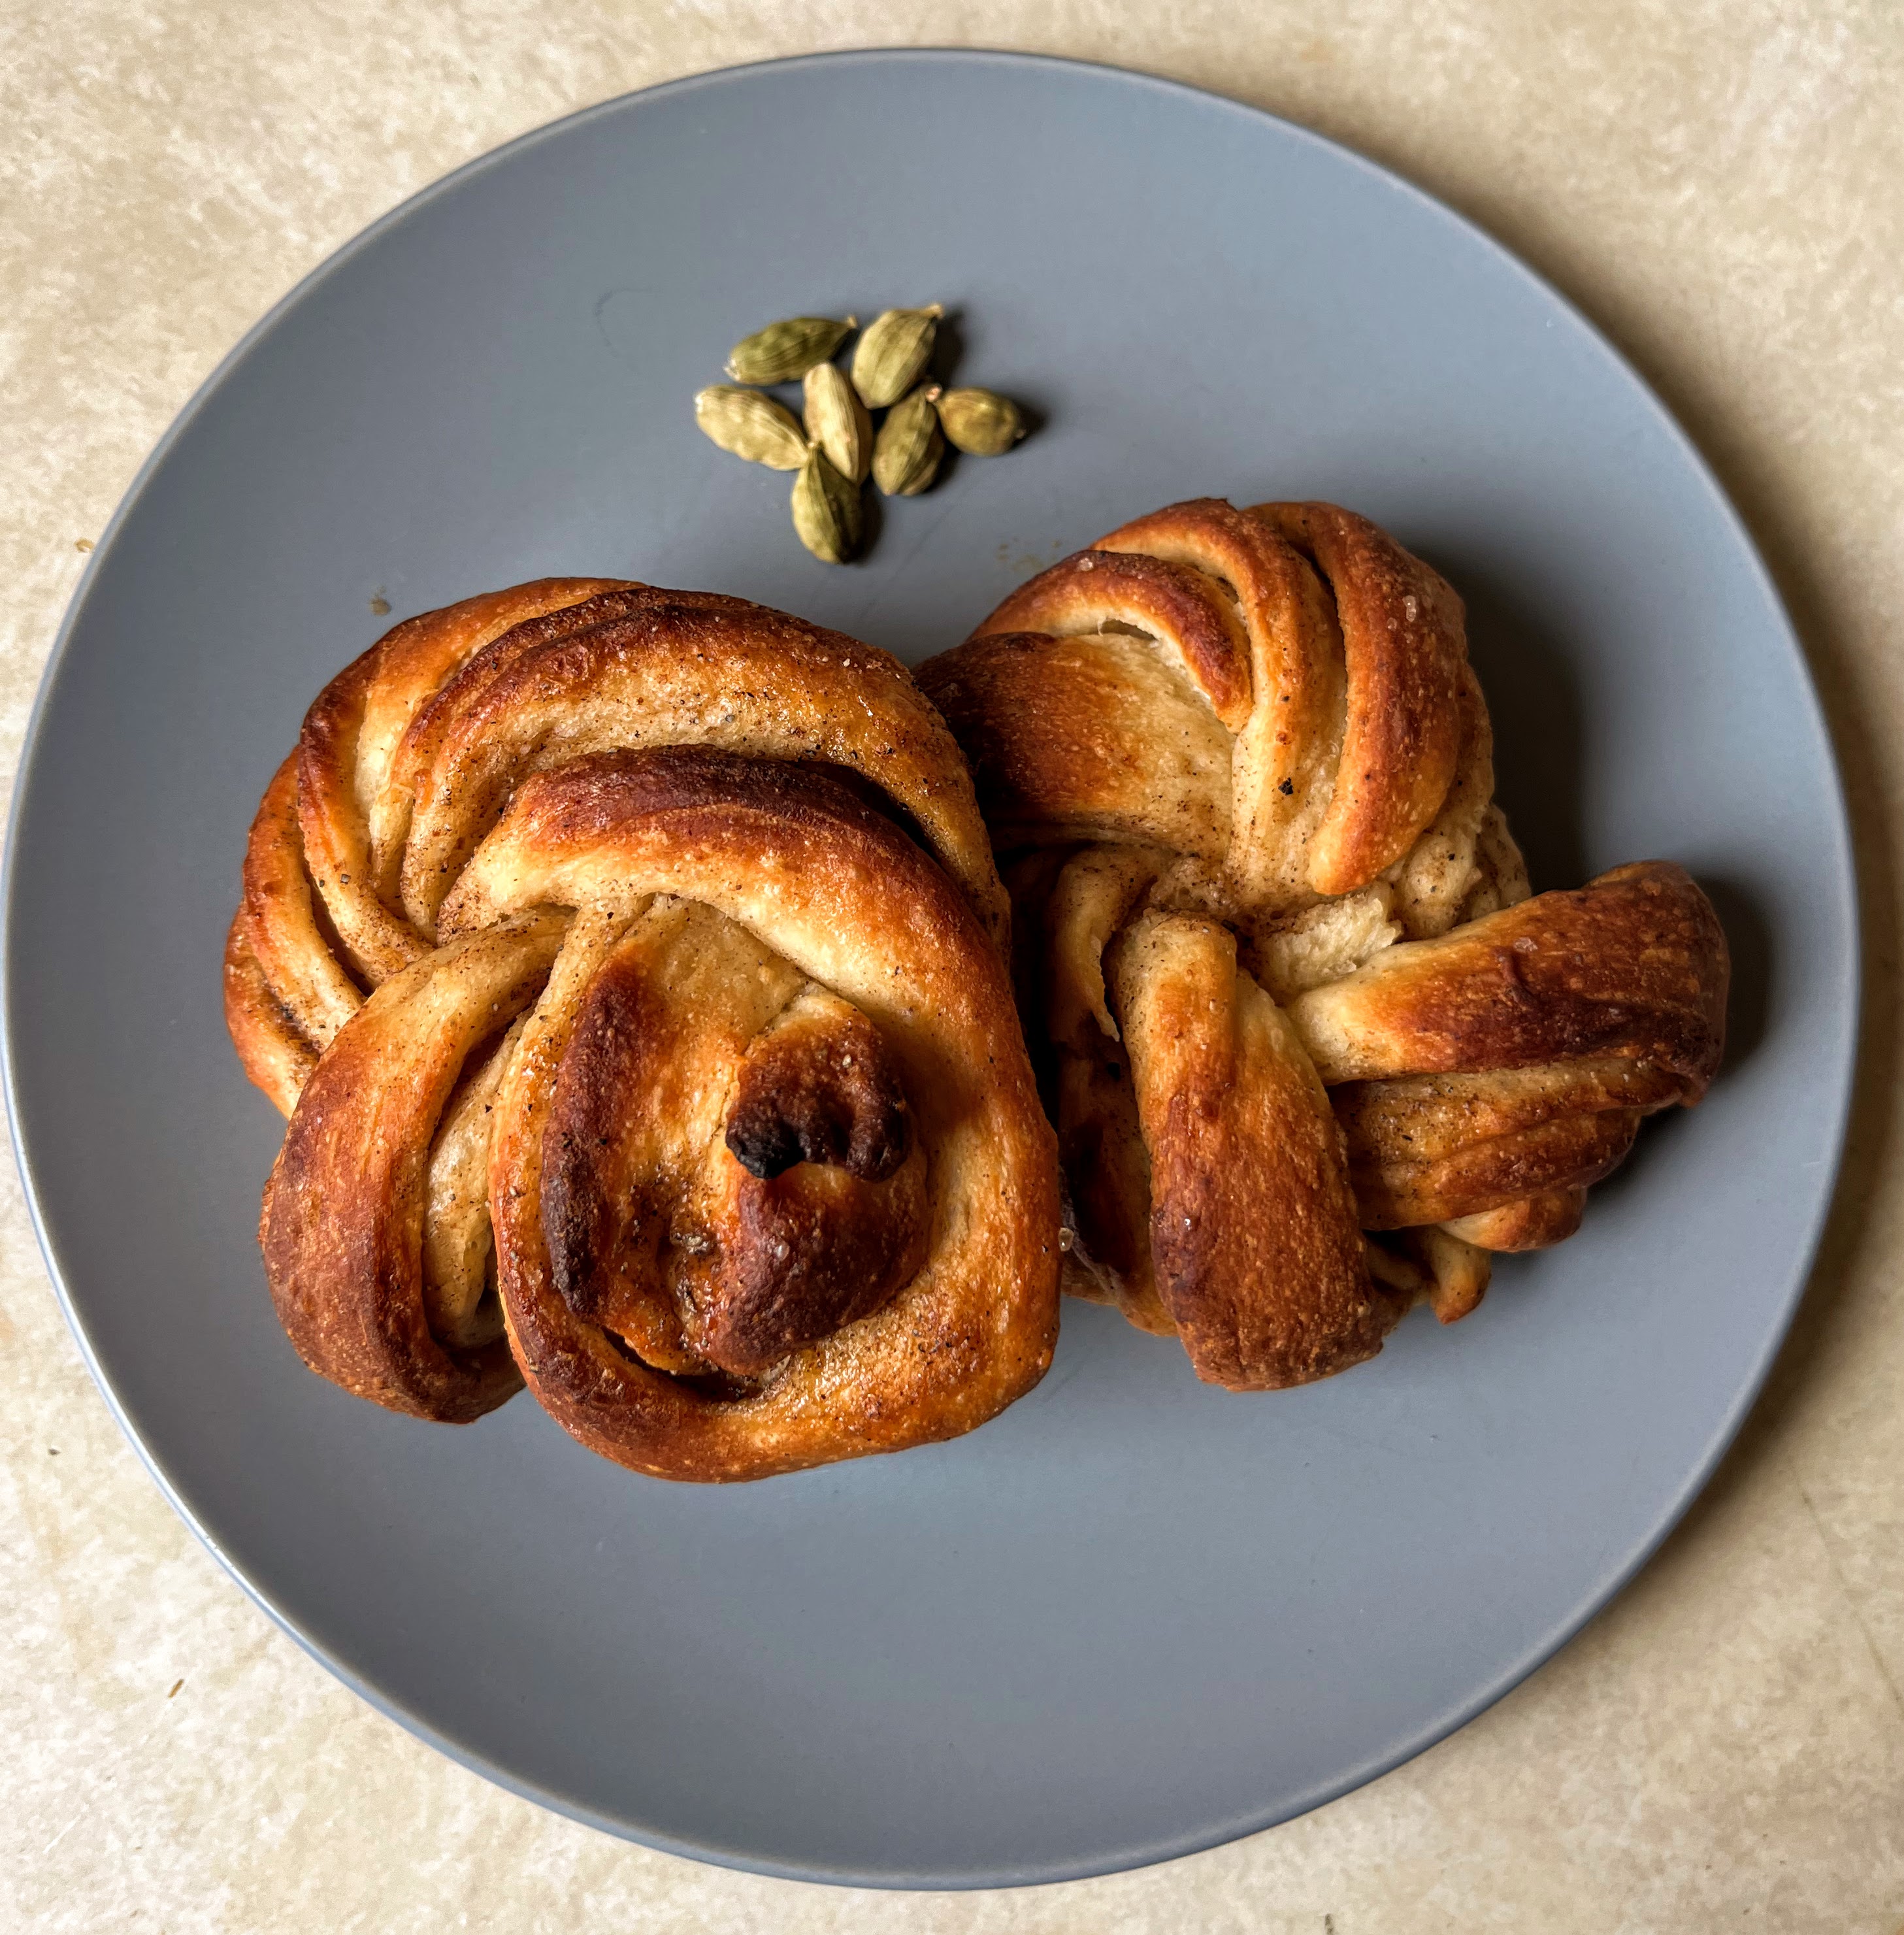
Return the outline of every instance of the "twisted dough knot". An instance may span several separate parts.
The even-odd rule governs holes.
[[[1057,1177],[1001,952],[1009,913],[958,750],[895,662],[854,641],[737,600],[590,581],[544,581],[400,625],[325,689],[260,808],[227,954],[227,1016],[248,1070],[291,1118],[265,1197],[261,1236],[278,1310],[307,1363],[361,1396],[430,1417],[473,1418],[527,1384],[582,1442],[632,1467],[672,1478],[741,1478],[953,1435],[990,1417],[1043,1375],[1055,1334]]]
[[[1539,1247],[1572,1233],[1589,1185],[1622,1159],[1644,1113],[1701,1096],[1720,1058],[1726,979],[1725,944],[1708,902],[1682,871],[1661,862],[1616,870],[1577,893],[1535,897],[1493,795],[1491,725],[1467,658],[1462,603],[1440,577],[1365,518],[1326,503],[1232,506],[1203,499],[1142,518],[1033,579],[918,677],[966,750],[1017,908],[1019,997],[1058,1130],[1073,1231],[1065,1287],[1115,1303],[1140,1327],[1181,1337],[1200,1376],[1236,1388],[1282,1387],[1327,1375],[1373,1354],[1403,1309],[1425,1297],[1447,1322],[1472,1309],[1487,1282],[1486,1251]]]

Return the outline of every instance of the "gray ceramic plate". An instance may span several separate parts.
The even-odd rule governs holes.
[[[168,1496],[251,1593],[346,1683],[450,1754],[558,1810],[659,1846],[791,1876],[928,1886],[1045,1880],[1155,1861],[1281,1821],[1365,1780],[1458,1726],[1552,1653],[1631,1573],[1694,1495],[1749,1405],[1800,1292],[1831,1185],[1852,1057],[1854,908],[1833,757],[1794,638],[1745,534],[1695,454],[1632,373],[1550,290],[1444,209],[1343,150],[1256,112],[1149,79],[1026,58],[878,53],[731,71],[608,104],[466,168],[373,228],[303,285],[234,353],[161,445],[95,554],[43,692],[14,823],[5,946],[8,1093],[53,1273],[99,1382]],[[1151,506],[1201,494],[1336,498],[1374,515],[1439,566],[1464,593],[1501,742],[1501,786],[1542,886],[1649,855],[1685,862],[1719,900],[1740,961],[1732,1064],[1700,1112],[1654,1124],[1572,1243],[1502,1269],[1481,1312],[1448,1333],[1417,1314],[1373,1365],[1317,1388],[1251,1399],[1199,1387],[1181,1354],[1079,1306],[1043,1387],[963,1442],[725,1491],[644,1481],[578,1449],[527,1399],[460,1431],[385,1414],[306,1373],[274,1323],[252,1233],[279,1121],[242,1079],[219,1017],[219,950],[253,804],[318,685],[396,616],[540,573],[599,572],[739,593],[919,657],[952,642],[1027,572]],[[961,376],[1030,400],[1046,425],[1006,461],[963,461],[932,495],[891,508],[871,563],[827,569],[792,539],[785,478],[720,456],[697,434],[687,402],[736,337],[778,312],[956,304]]]

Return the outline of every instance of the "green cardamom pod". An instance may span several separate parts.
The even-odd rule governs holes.
[[[975,456],[991,457],[1003,454],[1027,433],[1020,407],[1007,398],[984,389],[964,387],[948,391],[938,400],[937,408],[945,436],[957,449]]]
[[[882,409],[894,404],[910,389],[924,372],[932,352],[937,321],[944,313],[943,305],[936,303],[921,309],[886,309],[866,328],[855,347],[852,364],[852,381],[869,409]]]
[[[717,385],[702,389],[694,398],[696,420],[702,431],[722,448],[748,460],[780,470],[797,470],[807,460],[808,444],[798,421],[785,406],[757,390],[729,385]]]
[[[852,484],[863,484],[870,467],[873,442],[872,424],[868,409],[849,379],[833,363],[825,361],[808,370],[804,380],[804,417],[807,436],[812,444],[823,451],[836,469]]]
[[[915,496],[928,488],[935,476],[943,453],[944,444],[935,404],[940,392],[936,386],[922,386],[913,391],[890,410],[880,428],[874,449],[872,475],[880,491],[889,496]]]
[[[726,374],[739,383],[762,385],[798,380],[816,364],[831,360],[856,325],[856,318],[843,321],[807,315],[774,322],[748,337],[735,346],[726,366]]]
[[[860,486],[843,476],[821,451],[814,450],[801,468],[793,486],[791,503],[793,524],[801,541],[813,555],[827,563],[844,563],[857,551],[862,532],[864,508]]]

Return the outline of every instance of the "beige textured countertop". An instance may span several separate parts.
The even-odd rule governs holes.
[[[1343,139],[1453,201],[1554,279],[1640,363],[1718,467],[1779,574],[1825,693],[1858,821],[1868,932],[1865,1078],[1834,1224],[1796,1333],[1738,1448],[1643,1578],[1559,1658],[1479,1721],[1410,1765],[1305,1819],[1208,1855],[1121,1878],[1007,1894],[889,1897],[762,1881],[646,1852],[542,1813],[435,1755],[333,1682],[242,1595],[161,1500],[90,1383],[53,1302],[9,1164],[0,1176],[0,1918],[9,1929],[259,1930],[1139,1931],[1802,1931],[1894,1935],[1904,1915],[1904,1239],[1898,1210],[1896,853],[1904,823],[1904,11],[1890,0],[1371,0],[1353,8],[1217,0],[16,0],[0,14],[0,770],[10,775],[44,658],[93,538],[153,440],[229,345],[297,277],[400,198],[507,137],[591,101],[671,77],[777,53],[903,41],[1025,47],[1151,69],[1243,97]]]

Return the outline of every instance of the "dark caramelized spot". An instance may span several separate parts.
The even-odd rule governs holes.
[[[810,989],[754,1043],[742,1064],[727,1121],[726,1144],[738,1163],[755,1178],[769,1180],[803,1163],[835,1167],[866,1182],[883,1182],[897,1173],[910,1147],[910,1124],[904,1089],[877,1028],[856,1010],[833,996]]]
[[[677,1376],[752,1378],[886,1303],[923,1266],[930,1225],[925,1151],[916,1143],[895,1061],[875,1027],[854,1007],[809,983],[741,928],[705,906],[659,901],[638,921],[598,971],[581,1006],[557,1074],[543,1142],[542,1218],[552,1287],[572,1313],[599,1326],[647,1365]]]
[[[688,1326],[694,1348],[711,1363],[739,1377],[758,1375],[795,1350],[816,1342],[880,1309],[916,1274],[925,1260],[928,1221],[922,1160],[914,1160],[886,1182],[868,1182],[840,1168],[804,1165],[765,1181],[735,1168],[733,1193],[720,1234],[719,1263],[696,1287],[699,1304]]]

